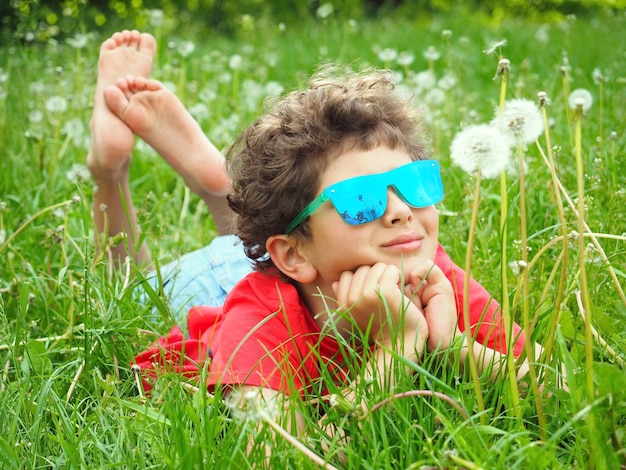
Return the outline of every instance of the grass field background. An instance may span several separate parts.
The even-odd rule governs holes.
[[[506,376],[492,384],[426,360],[415,377],[405,373],[393,391],[373,387],[357,391],[371,406],[399,391],[428,389],[445,394],[460,404],[468,418],[446,401],[416,396],[400,399],[360,418],[325,403],[321,410],[351,437],[349,444],[335,440],[323,451],[324,431],[317,427],[318,407],[296,403],[307,420],[308,434],[300,440],[332,466],[350,468],[616,468],[626,465],[626,375],[624,370],[626,329],[626,174],[624,168],[626,89],[626,59],[623,36],[626,20],[623,12],[544,23],[510,20],[493,21],[481,16],[390,17],[360,21],[327,19],[296,24],[253,22],[233,37],[221,37],[194,27],[191,34],[148,26],[160,43],[153,75],[174,89],[217,146],[224,149],[263,109],[263,100],[302,85],[319,64],[333,62],[356,68],[371,66],[393,69],[400,87],[422,105],[434,157],[441,162],[446,196],[441,204],[440,241],[460,266],[471,246],[473,275],[500,300],[506,291],[512,319],[527,326],[532,339],[549,346],[553,357],[533,358],[546,388],[540,392],[526,382],[519,399]],[[89,123],[99,45],[112,31],[90,31],[61,40],[0,45],[0,452],[1,468],[183,468],[210,467],[313,468],[317,465],[291,441],[253,424],[266,413],[235,414],[217,397],[189,391],[175,375],[163,380],[149,399],[140,398],[129,365],[134,355],[173,325],[168,310],[140,303],[136,278],[114,270],[94,249],[90,202],[93,187],[84,164],[89,145]],[[481,184],[479,201],[475,196],[475,179],[450,163],[450,142],[465,125],[492,121],[500,101],[503,80],[495,74],[500,54],[511,62],[505,97],[537,100],[537,92],[547,92],[547,133],[523,148],[525,185],[521,191],[519,170]],[[138,141],[132,164],[132,187],[147,242],[162,264],[207,243],[216,235],[208,211],[159,156]],[[567,104],[571,90],[586,88],[594,98],[590,109],[579,116]],[[568,374],[569,392],[555,385],[555,372],[563,365]],[[508,266],[528,256],[529,268],[517,276]],[[265,441],[274,449],[270,462],[261,457]],[[258,435],[257,444],[249,455],[244,452],[251,435]],[[501,232],[503,193],[506,199],[506,228]],[[519,233],[523,226],[527,234],[527,256]],[[478,202],[477,225],[471,226],[472,209]],[[492,43],[505,39],[507,43],[486,54]]]

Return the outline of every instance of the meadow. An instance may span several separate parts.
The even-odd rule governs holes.
[[[263,109],[264,100],[302,85],[318,64],[332,62],[356,69],[371,66],[392,69],[400,91],[423,107],[433,155],[441,164],[446,198],[440,203],[440,241],[457,264],[467,268],[501,303],[505,317],[525,327],[528,338],[543,344],[547,354],[531,358],[531,373],[517,385],[512,359],[507,374],[494,381],[429,357],[411,373],[401,373],[393,390],[367,383],[355,392],[371,406],[367,413],[358,413],[341,401],[293,402],[307,422],[307,435],[296,438],[277,428],[270,409],[231,410],[218,395],[210,395],[174,375],[163,377],[150,397],[143,396],[130,367],[132,358],[174,324],[165,299],[154,297],[147,303],[139,297],[141,278],[130,266],[117,272],[95,246],[91,210],[92,183],[85,165],[99,45],[112,31],[91,31],[44,43],[28,42],[0,45],[0,468],[312,468],[417,469],[440,468],[618,468],[626,466],[626,209],[626,172],[624,165],[626,110],[626,53],[624,49],[625,12],[559,19],[548,23],[460,16],[386,17],[375,20],[336,19],[321,12],[317,21],[289,24],[249,18],[234,37],[222,37],[195,27],[185,32],[154,17],[142,27],[157,37],[159,48],[153,75],[175,91],[215,144],[224,150]],[[131,168],[132,184],[145,239],[161,264],[208,243],[216,233],[207,209],[154,151],[138,140]],[[513,146],[509,167],[495,175],[464,171],[451,157],[451,144],[463,129],[492,121],[513,98],[535,102],[542,122],[539,135]],[[317,424],[320,414],[350,437],[349,441],[331,437]],[[273,449],[270,460],[264,460],[265,443]],[[246,454],[251,435],[257,444]]]

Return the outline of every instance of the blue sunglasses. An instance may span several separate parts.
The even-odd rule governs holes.
[[[285,230],[285,234],[289,234],[293,230],[316,210],[326,201],[331,201],[338,213],[347,224],[354,225],[365,224],[381,217],[386,211],[388,195],[387,190],[390,185],[396,190],[396,194],[407,204],[415,208],[420,208],[429,206],[439,202],[443,196],[443,191],[439,163],[434,160],[418,160],[387,172],[350,178],[334,184],[326,188],[312,201],[290,222]]]

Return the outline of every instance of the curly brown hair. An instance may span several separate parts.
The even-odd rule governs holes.
[[[266,251],[266,241],[270,236],[283,233],[289,222],[321,191],[320,184],[321,176],[332,159],[352,149],[369,150],[381,145],[406,151],[415,161],[427,158],[423,130],[419,122],[417,111],[410,101],[402,98],[394,90],[394,84],[390,71],[368,69],[361,72],[347,72],[338,76],[336,67],[327,67],[312,75],[307,90],[291,92],[276,102],[268,112],[260,117],[240,135],[227,154],[228,168],[233,181],[228,203],[237,216],[237,233],[243,242],[246,255],[255,263],[257,271],[268,272],[276,269]],[[307,238],[310,234],[307,219],[291,232],[292,236]]]

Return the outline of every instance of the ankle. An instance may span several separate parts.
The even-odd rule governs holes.
[[[99,184],[116,184],[120,182],[128,180],[129,168],[130,159],[119,166],[114,167],[101,164],[97,159],[89,158],[87,160],[87,166],[95,182]]]

